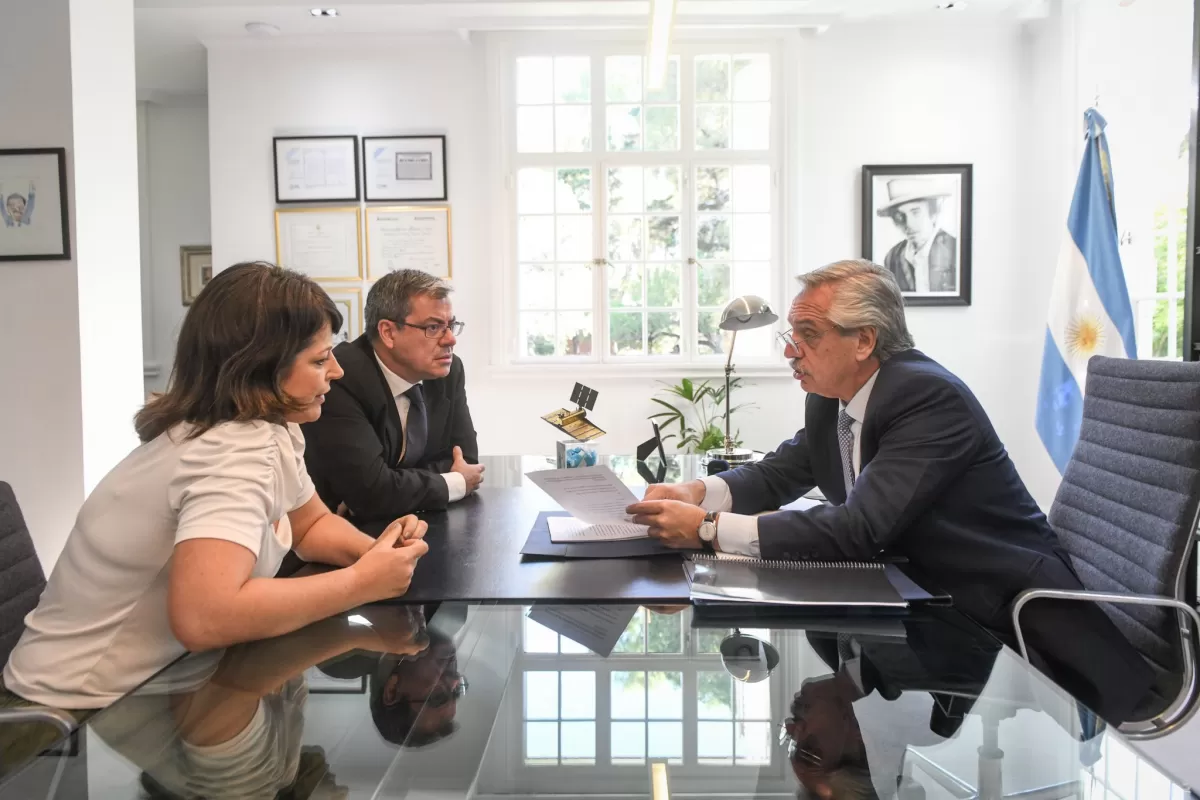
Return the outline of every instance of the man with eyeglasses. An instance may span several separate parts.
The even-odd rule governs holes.
[[[981,404],[961,380],[915,348],[907,328],[901,291],[890,270],[865,260],[846,260],[800,275],[804,288],[790,306],[784,354],[806,394],[803,429],[758,462],[686,484],[648,486],[644,500],[626,509],[652,536],[672,547],[718,550],[767,559],[843,561],[904,558],[918,577],[951,594],[956,607],[1012,646],[1016,643],[1009,610],[1018,593],[1031,588],[1081,590],[1082,586],[1071,559],[1023,483]],[[1021,625],[1034,660],[1076,697],[1113,724],[1128,720],[1153,683],[1153,671],[1100,607],[1091,604],[1043,599],[1027,606]],[[829,502],[808,510],[777,510],[818,486]]]
[[[384,276],[370,288],[365,307],[366,333],[354,340],[340,344],[333,351],[345,375],[331,386],[319,421],[304,425],[307,469],[323,502],[360,525],[423,510],[439,510],[475,491],[482,484],[484,467],[478,464],[477,438],[467,403],[463,363],[452,353],[465,324],[454,317],[448,282],[419,270],[400,270]]]

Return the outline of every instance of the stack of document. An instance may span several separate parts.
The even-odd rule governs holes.
[[[648,526],[633,524],[631,516],[625,513],[625,508],[640,501],[607,465],[531,472],[526,476],[567,511],[572,516],[552,516],[547,518],[551,541],[555,543],[618,541],[648,538]]]

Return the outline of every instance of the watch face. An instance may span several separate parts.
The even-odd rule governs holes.
[[[716,526],[713,522],[704,521],[699,528],[698,533],[701,540],[706,542],[710,542],[715,538],[716,530]]]

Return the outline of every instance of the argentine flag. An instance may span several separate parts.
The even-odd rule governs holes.
[[[1048,317],[1035,425],[1044,444],[1061,473],[1065,471],[1080,431],[1087,362],[1094,355],[1136,358],[1134,319],[1119,254],[1110,157],[1104,132],[1106,121],[1094,108],[1085,111],[1086,147],[1067,221],[1067,235],[1060,250]]]

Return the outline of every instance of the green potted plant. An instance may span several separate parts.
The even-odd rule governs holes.
[[[725,387],[723,381],[715,384],[707,380],[695,381],[684,377],[678,384],[663,384],[665,393],[676,400],[669,401],[660,397],[652,397],[652,401],[665,409],[650,416],[650,420],[660,420],[659,425],[664,444],[670,439],[677,439],[676,449],[689,453],[704,453],[711,449],[724,446],[724,423]],[[732,404],[732,391],[740,385],[740,378],[733,378],[729,384]],[[752,407],[752,403],[731,406],[730,414],[742,408]],[[735,432],[735,446],[743,443]]]

